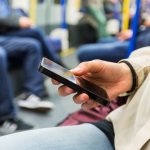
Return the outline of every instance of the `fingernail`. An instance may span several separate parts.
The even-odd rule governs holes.
[[[72,89],[68,88],[66,88],[65,91],[68,95],[69,94],[72,92]]]

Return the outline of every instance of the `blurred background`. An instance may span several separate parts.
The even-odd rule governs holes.
[[[72,113],[80,110],[80,106],[73,103],[72,96],[64,97],[59,97],[57,90],[57,86],[52,85],[49,79],[38,72],[37,69],[42,57],[46,57],[67,68],[70,69],[76,66],[81,62],[97,59],[113,62],[118,62],[119,60],[127,58],[133,50],[150,45],[150,0],[24,0],[20,1],[16,0],[0,0],[0,61],[1,62],[0,75],[0,136],[18,131],[33,128],[39,128],[56,126]],[[76,119],[65,124],[73,124],[77,124]],[[92,112],[88,112],[87,119]],[[119,105],[115,102],[115,108]],[[95,114],[100,112],[93,110]],[[80,122],[84,122],[81,118]]]

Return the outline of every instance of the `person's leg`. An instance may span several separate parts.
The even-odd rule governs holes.
[[[117,62],[121,59],[123,59],[127,57],[128,47],[129,47],[129,43],[128,41],[120,42],[122,41],[118,41],[111,43],[109,43],[105,44],[107,43],[90,44],[82,46],[77,50],[77,56],[80,62],[93,60],[95,59],[99,59],[107,61],[116,62]]]
[[[82,124],[84,125],[73,126],[63,127],[59,127],[43,129],[34,130],[26,132],[22,132],[6,136],[0,138],[0,149],[9,150],[18,150],[16,149],[23,150],[28,150],[32,149],[37,150],[114,150],[113,146],[110,143],[108,139],[105,134],[98,129],[98,128],[93,125],[89,124]]]
[[[8,134],[13,133],[16,131],[21,130],[31,129],[33,126],[30,125],[23,122],[22,120],[18,119],[16,113],[15,108],[13,102],[12,88],[10,86],[7,69],[8,65],[7,64],[7,57],[6,50],[4,49],[0,49],[0,136]]]
[[[27,92],[36,94],[36,95],[41,97],[44,92],[43,77],[38,71],[38,66],[41,60],[42,56],[41,52],[41,48],[40,44],[36,40],[29,38],[21,38],[13,37],[15,38],[10,38],[6,37],[8,38],[4,38],[3,42],[0,42],[1,45],[3,46],[7,53],[8,57],[12,58],[10,57],[16,58],[16,59],[21,57],[23,60],[23,67],[22,67],[24,78],[24,90]]]
[[[150,28],[146,30],[139,33],[136,40],[136,49],[138,49],[143,47],[150,46]]]
[[[41,49],[40,43],[37,41],[31,38],[23,38],[13,37],[15,38],[9,37],[3,37],[3,40],[0,41],[0,44],[4,46],[6,53],[7,51],[8,60],[18,60],[18,64],[21,57],[22,61],[23,59],[22,67],[23,75],[22,73],[23,81],[23,86],[24,88],[22,93],[20,94],[19,99],[17,102],[20,107],[31,110],[43,112],[46,112],[53,108],[54,104],[52,102],[48,101],[42,101],[42,99],[45,95],[45,91],[44,84],[43,75],[38,71],[38,67],[40,62],[42,58]]]
[[[115,37],[106,37],[108,38],[103,38],[98,41],[98,43],[112,43],[117,41],[119,40]]]
[[[5,49],[1,48],[0,49],[0,122],[2,122],[8,119],[13,118],[16,116],[15,110],[14,107],[12,100],[13,100],[12,91],[10,86],[11,86],[9,81],[7,69],[8,65],[7,67],[7,55],[5,51]]]
[[[35,27],[33,28],[29,28],[25,29],[15,30],[11,32],[9,32],[5,35],[12,36],[24,37],[36,39],[41,44],[43,52],[43,55],[48,58],[58,63],[60,63],[60,57],[58,57],[53,50],[52,46],[51,48],[49,44],[47,44],[45,37],[45,36],[40,28]]]

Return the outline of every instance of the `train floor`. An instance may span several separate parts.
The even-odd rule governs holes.
[[[72,98],[71,96],[64,97],[60,97],[57,92],[57,87],[51,84],[50,79],[46,79],[45,83],[46,87],[47,90],[50,96],[49,97],[47,100],[49,100],[55,104],[55,105],[54,109],[50,110],[49,112],[45,114],[33,112],[31,111],[23,110],[19,108],[18,109],[18,113],[19,117],[26,121],[27,122],[33,125],[34,125],[35,128],[54,127],[55,126],[60,122],[69,114],[79,109],[80,107],[80,106],[73,103]],[[74,54],[71,54],[71,55],[63,57],[63,60],[64,64],[70,68],[71,68],[77,65],[78,63]]]

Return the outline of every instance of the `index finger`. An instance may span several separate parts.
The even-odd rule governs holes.
[[[71,70],[72,73],[78,76],[81,76],[86,74],[90,72],[92,73],[96,73],[102,70],[103,70],[104,66],[104,61],[100,60],[92,60],[94,61],[83,62],[78,65],[78,66]]]

